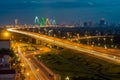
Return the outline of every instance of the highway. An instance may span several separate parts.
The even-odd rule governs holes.
[[[47,68],[44,64],[35,57],[36,54],[39,54],[46,51],[47,50],[43,50],[47,48],[43,47],[42,46],[42,51],[36,50],[38,51],[30,51],[24,52],[23,47],[24,46],[28,44],[22,43],[13,43],[12,46],[14,46],[15,49],[15,47],[19,49],[17,49],[19,57],[22,59],[24,66],[27,70],[26,69],[25,74],[29,73],[29,75],[30,76],[26,75],[26,80],[56,80],[54,78],[54,76],[56,76],[52,71]],[[31,78],[29,79],[28,77],[29,77]],[[49,52],[49,49],[48,50]],[[29,68],[31,69],[28,69]]]
[[[22,70],[25,76],[25,80],[57,80],[53,78],[57,75],[55,74],[49,69],[40,61],[35,57],[36,54],[45,53],[43,52],[47,52],[51,49],[49,49],[45,47],[39,46],[37,45],[38,48],[41,48],[41,50],[29,51],[24,50],[24,46],[28,46],[29,48],[30,44],[22,43],[12,42],[12,45],[11,46],[15,49],[13,50],[19,54],[16,54],[20,59],[22,63],[21,64],[24,69]],[[35,44],[34,46],[36,46]]]
[[[41,76],[41,74],[39,74],[36,70],[35,66],[25,57],[20,49],[19,45],[18,48],[18,52],[22,58],[23,60],[24,58],[24,60],[30,67],[36,79],[34,80],[48,80],[42,77],[44,76]]]
[[[18,30],[20,31],[10,28],[12,29],[8,29],[8,31],[22,34],[33,37],[34,38],[46,41],[46,42],[50,42],[50,43],[54,44],[67,48],[74,50],[75,50],[86,53],[86,54],[97,57],[97,58],[105,60],[111,62],[115,63],[120,64],[120,50],[107,49],[96,47],[87,46],[79,44],[65,40],[60,39],[51,37],[44,35],[36,33],[23,31]]]
[[[43,74],[42,76],[47,77],[45,80],[54,80],[54,74],[52,72],[50,73],[47,71],[45,67],[43,67],[44,65],[39,61],[35,58],[36,57],[31,55],[30,57],[30,55],[26,57],[30,58],[30,62],[33,63],[34,66],[36,67],[37,71]],[[51,76],[51,74],[52,74],[52,75]]]
[[[23,55],[22,57],[21,52],[18,51],[18,45],[21,45],[15,42],[10,43],[13,44],[11,46],[16,54],[16,55],[21,62],[22,69],[21,70],[25,77],[25,80],[34,80],[32,79],[37,80],[38,80],[31,69],[29,65],[26,61],[25,59],[24,61]]]

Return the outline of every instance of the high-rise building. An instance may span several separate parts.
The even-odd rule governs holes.
[[[100,21],[99,25],[100,24],[101,25],[105,25],[106,23],[105,18],[101,18]]]
[[[15,25],[18,25],[18,19],[15,19]]]
[[[88,22],[89,26],[89,27],[93,27],[93,22],[91,21]]]
[[[84,27],[88,27],[88,22],[84,22],[83,25],[84,23]]]

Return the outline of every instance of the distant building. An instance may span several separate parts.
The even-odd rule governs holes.
[[[87,21],[89,22],[85,22],[83,23],[84,27],[92,27],[93,25],[92,21]]]
[[[88,22],[84,22],[83,25],[84,23],[84,27],[88,27],[89,26]]]
[[[10,58],[9,54],[8,54],[9,53],[10,45],[10,40],[0,40],[0,80],[16,80],[16,73],[15,69],[11,69]],[[8,51],[8,52],[7,54],[7,49]]]
[[[11,69],[11,67],[10,62],[9,64],[10,59],[9,55],[5,55],[1,53],[0,56],[0,80],[16,80],[16,73],[15,69]]]
[[[93,22],[91,21],[88,22],[89,26],[89,27],[93,27]]]
[[[5,54],[0,53],[0,70],[3,69],[10,69],[11,67],[10,62],[9,64],[10,57],[7,55],[3,55]]]
[[[105,19],[103,18],[101,18],[100,21],[99,25],[100,24],[101,25],[105,25],[106,23]]]
[[[18,19],[15,19],[15,25],[18,25]]]
[[[11,45],[10,47],[10,40],[4,40],[0,39],[0,49],[4,48],[9,49],[10,49]]]
[[[16,71],[14,69],[11,69],[7,70],[0,70],[0,80],[16,80]]]

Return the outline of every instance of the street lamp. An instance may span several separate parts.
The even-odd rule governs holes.
[[[64,79],[66,80],[70,80],[70,78],[68,76]]]
[[[22,64],[22,68],[23,67],[26,65]]]
[[[9,37],[9,33],[7,31],[3,33],[5,37]]]
[[[31,74],[27,73],[27,77],[28,76]]]
[[[6,32],[3,34],[7,37],[10,35],[8,34],[10,33]]]
[[[40,58],[41,58],[41,56],[37,56]]]
[[[107,49],[107,47],[108,46],[104,45],[104,48]]]
[[[30,73],[27,73],[27,75],[29,79],[30,80]]]
[[[38,72],[39,72],[39,69],[35,70]]]

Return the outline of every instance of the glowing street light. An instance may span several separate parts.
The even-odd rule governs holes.
[[[41,70],[38,69],[35,71],[39,72]]]
[[[66,80],[70,80],[70,78],[68,76],[64,79]]]
[[[8,31],[7,33],[6,31],[4,34],[5,37],[8,37],[9,35]]]
[[[37,56],[40,58],[41,58],[41,56]]]
[[[27,75],[29,79],[30,80],[30,73],[27,73]]]
[[[113,42],[113,38],[111,38],[110,41]]]
[[[93,47],[94,47],[94,45],[90,45]]]
[[[22,64],[22,68],[23,67],[26,65]]]
[[[27,73],[27,77],[28,76],[31,74]]]
[[[107,47],[108,46],[104,45],[104,48],[107,49]]]

